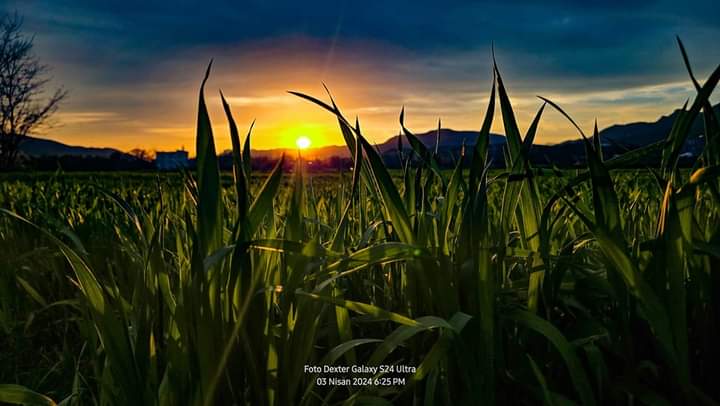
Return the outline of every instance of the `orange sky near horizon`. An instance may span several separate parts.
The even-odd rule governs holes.
[[[33,54],[50,68],[48,92],[61,85],[70,93],[55,117],[57,126],[31,134],[73,145],[166,151],[184,148],[194,155],[198,88],[209,60],[215,61],[205,92],[219,153],[231,146],[219,95],[220,88],[231,103],[243,139],[250,123],[256,119],[251,145],[253,149],[295,148],[297,137],[309,137],[313,147],[344,144],[335,119],[329,112],[287,93],[291,89],[326,100],[324,82],[349,120],[358,119],[369,142],[380,143],[399,133],[399,112],[404,105],[407,127],[419,134],[436,128],[439,118],[445,128],[474,131],[481,127],[492,83],[492,66],[496,60],[516,112],[520,130],[524,132],[541,104],[538,94],[557,102],[589,133],[596,118],[600,128],[628,122],[653,121],[676,110],[695,95],[675,38],[682,37],[696,76],[703,83],[720,59],[718,14],[720,2],[708,0],[689,8],[678,2],[640,2],[631,14],[623,2],[558,2],[549,4],[532,1],[468,2],[301,2],[211,2],[190,0],[177,2],[0,0],[0,14],[16,12],[24,19],[23,32],[34,38]],[[579,137],[575,130],[560,114],[548,107],[539,126],[535,142],[545,145]],[[496,111],[493,132],[504,134],[500,111]]]
[[[305,136],[312,140],[312,147],[344,144],[335,119],[329,112],[286,91],[293,90],[329,101],[322,84],[326,84],[347,118],[353,120],[358,116],[364,134],[371,142],[381,143],[399,132],[399,112],[405,106],[406,126],[418,134],[435,128],[440,117],[443,127],[459,130],[478,130],[482,123],[492,82],[489,65],[452,80],[442,80],[430,73],[425,78],[414,74],[415,65],[402,65],[402,50],[365,43],[337,51],[330,58],[326,50],[310,39],[292,39],[258,41],[251,47],[205,50],[206,54],[216,56],[205,92],[218,152],[231,148],[226,119],[222,110],[218,91],[222,89],[231,106],[243,140],[251,121],[256,120],[251,145],[253,149],[295,148],[297,137]],[[126,78],[111,89],[95,83],[93,79],[104,74],[86,66],[87,71],[80,72],[60,64],[56,68],[56,78],[70,90],[70,97],[57,114],[57,125],[40,136],[72,145],[116,148],[125,152],[135,148],[164,151],[184,148],[194,155],[199,84],[207,61],[189,53],[178,55],[175,59],[145,67],[143,76]],[[694,92],[689,81],[681,76],[676,80],[631,87],[614,86],[602,91],[574,88],[562,81],[534,81],[517,72],[515,66],[500,59],[500,66],[521,130],[525,130],[542,103],[535,95],[540,94],[561,104],[589,133],[596,118],[601,129],[610,125],[636,121],[654,121],[680,107]],[[572,126],[554,110],[546,109],[536,139],[536,143],[549,144],[579,137]],[[440,55],[432,55],[424,62],[413,62],[433,67],[442,63],[454,68],[459,62]],[[493,132],[504,134],[500,112],[496,109]],[[489,55],[471,58],[490,63]]]
[[[186,149],[194,156],[197,100],[196,89],[189,89],[175,111],[165,111],[153,121],[146,118],[135,119],[114,111],[90,112],[61,109],[57,116],[58,125],[40,136],[73,145],[116,148],[125,152],[135,148],[158,151]],[[243,141],[252,120],[256,120],[251,139],[252,149],[296,148],[296,139],[304,135],[312,141],[312,148],[345,144],[336,121],[330,113],[307,101],[282,91],[273,91],[244,97],[225,90]],[[362,97],[353,97],[353,87],[340,85],[332,89],[335,99],[348,119],[353,120],[357,116],[364,134],[372,142],[381,143],[399,132],[399,110],[405,105],[406,124],[412,131],[419,133],[437,128],[437,119],[441,118],[443,128],[462,130],[477,130],[481,126],[489,94],[479,95],[462,108],[455,111],[439,106],[434,110],[432,105],[414,96],[398,97],[394,104],[384,104]],[[596,109],[593,100],[611,100],[622,95],[652,93],[667,87],[685,85],[681,83],[613,92],[600,92],[584,94],[561,94],[551,98],[568,109],[577,121],[589,132],[596,117],[601,129],[609,125],[637,121],[653,121],[681,106],[685,98],[679,97],[676,102],[643,105],[615,106],[611,109]],[[554,143],[579,137],[574,129],[554,110],[546,109],[537,138],[537,143]],[[216,89],[209,84],[206,90],[206,99],[212,122],[217,152],[231,148],[227,123]],[[542,102],[532,95],[515,95],[510,94],[521,130],[525,130]],[[287,86],[328,101],[322,86]],[[500,112],[496,109],[493,132],[500,134],[504,133]],[[453,95],[437,95],[444,102]],[[370,86],[379,86],[371,81]]]

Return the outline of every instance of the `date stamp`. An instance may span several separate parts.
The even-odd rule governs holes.
[[[412,366],[392,364],[393,365],[377,365],[373,366],[360,364],[362,365],[304,365],[304,373],[314,375],[314,383],[318,386],[342,386],[365,387],[380,387],[403,386],[407,384],[411,375],[416,372],[416,367]]]

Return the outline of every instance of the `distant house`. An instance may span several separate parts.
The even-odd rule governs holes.
[[[177,170],[183,168],[187,168],[189,164],[188,152],[183,150],[179,150],[174,152],[157,152],[155,162],[156,168],[159,170]]]

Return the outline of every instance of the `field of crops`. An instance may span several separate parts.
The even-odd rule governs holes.
[[[342,174],[307,174],[300,159],[289,174],[279,165],[270,173],[251,173],[249,134],[244,147],[227,104],[235,170],[225,175],[219,171],[202,89],[200,93],[197,137],[198,171],[185,174],[7,174],[0,180],[0,403],[127,405],[450,404],[713,404],[720,400],[720,389],[712,377],[720,376],[720,128],[708,100],[720,77],[720,68],[697,90],[697,97],[682,112],[665,141],[604,161],[598,137],[586,134],[587,168],[564,171],[531,167],[527,159],[544,108],[561,108],[545,103],[521,136],[505,88],[497,70],[482,129],[471,160],[451,171],[440,170],[431,151],[404,129],[412,150],[399,151],[407,162],[405,171],[389,171],[357,125],[346,120],[334,103],[299,95],[334,115],[354,160],[353,172]],[[707,148],[693,169],[677,169],[678,154],[696,116],[705,119]],[[510,168],[488,171],[488,137],[494,115],[503,117]],[[358,382],[331,381],[323,366],[379,367]],[[652,152],[663,155],[660,167],[634,171],[621,169]]]

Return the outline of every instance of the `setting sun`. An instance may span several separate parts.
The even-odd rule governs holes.
[[[296,144],[299,149],[307,149],[311,145],[311,141],[308,137],[304,136],[297,137]]]

